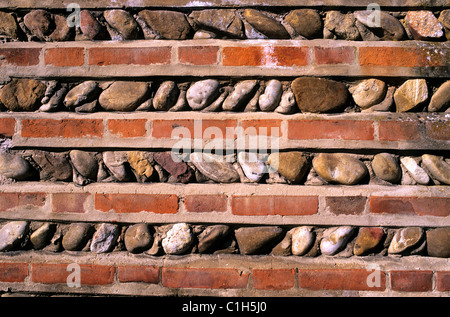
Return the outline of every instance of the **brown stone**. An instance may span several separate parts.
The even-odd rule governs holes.
[[[280,153],[273,153],[269,156],[268,161],[271,167],[279,173],[285,178],[290,181],[294,183],[298,183],[304,180],[309,168],[309,164],[306,158],[302,152],[282,152]]]
[[[398,41],[403,39],[405,35],[405,31],[404,28],[399,20],[391,15],[383,11],[379,11],[380,17],[380,23],[379,27],[373,27],[371,23],[376,22],[369,19],[372,17],[373,12],[369,10],[363,11],[358,11],[354,13],[357,20],[372,31],[377,38],[384,41]]]
[[[41,9],[37,9],[39,10],[34,10],[28,13],[24,17],[24,23],[27,28],[33,35],[37,37],[41,40],[45,40],[45,37],[49,35],[53,30],[54,26],[53,17],[51,13]]]
[[[186,18],[185,14],[180,12],[160,10],[144,10],[139,12],[139,17],[143,19],[148,26],[155,32],[161,36],[162,38],[174,40],[184,40],[190,37],[192,29]]]
[[[236,12],[236,10],[224,9],[208,9],[206,10],[196,11],[192,12],[189,16],[197,23],[205,29],[210,30],[217,31],[233,37],[242,38],[244,37],[243,24]]]
[[[253,27],[259,32],[272,39],[289,39],[290,37],[289,33],[286,30],[281,23],[257,10],[253,9],[247,9],[243,11],[243,16],[249,24]]]
[[[103,14],[107,22],[118,34],[114,34],[110,29],[111,37],[114,40],[132,40],[137,38],[138,34],[138,24],[128,12],[124,10],[118,9],[108,10],[103,13]]]
[[[345,185],[352,185],[358,183],[367,175],[368,171],[364,163],[357,159],[350,156],[350,155],[342,153],[321,153],[313,159],[313,165],[314,169],[318,175],[328,182],[337,183]]]
[[[396,107],[396,112],[406,112],[414,109],[424,102],[428,99],[428,91],[427,84],[425,79],[409,79],[397,89],[394,94],[394,99]]]
[[[100,106],[106,110],[113,111],[132,111],[136,109],[145,99],[148,95],[149,89],[148,83],[144,82],[118,81],[115,82],[100,94],[99,101]]]
[[[353,250],[353,254],[360,256],[365,255],[371,251],[378,246],[385,235],[383,228],[379,227],[363,227],[359,229],[358,234],[356,238]]]
[[[55,27],[54,31],[49,35],[49,39],[52,41],[66,41],[70,40],[73,34],[73,28],[68,25],[66,17],[65,17],[61,15],[54,15],[54,19]]]
[[[172,152],[159,152],[154,154],[154,160],[165,170],[172,176],[176,178],[177,181],[183,183],[187,183],[193,178],[194,174],[192,170],[188,166],[186,163],[180,160],[178,162],[172,158]]]
[[[40,100],[44,97],[46,86],[42,82],[32,79],[14,79],[9,83],[3,87],[0,93],[0,100],[3,104],[7,108],[12,111],[34,111],[38,109],[40,105]]]
[[[235,235],[239,248],[241,254],[249,255],[253,254],[257,254],[266,252],[273,247],[273,244],[278,242],[281,237],[283,233],[283,229],[279,227],[275,226],[269,226],[265,227],[243,227],[235,230]]]
[[[406,16],[405,20],[411,33],[416,40],[433,40],[441,38],[444,34],[443,30],[442,25],[434,15],[431,11],[421,10],[423,11],[409,11]]]
[[[372,161],[371,165],[374,172],[376,176],[383,180],[393,183],[395,183],[399,181],[401,177],[402,173],[400,166],[396,158],[392,155],[388,153],[382,153],[375,155]]]
[[[438,228],[426,231],[427,250],[428,256],[446,258],[450,257],[450,227],[446,227],[442,228]]]
[[[153,242],[153,236],[148,225],[144,223],[139,223],[141,224],[136,224],[131,226],[126,230],[124,240],[125,246],[128,251],[132,253],[139,253],[144,251],[148,249],[152,246]]]
[[[352,13],[343,14],[338,11],[328,11],[325,20],[324,26],[339,38],[347,40],[357,40],[361,37],[358,29],[356,25],[356,19]]]
[[[224,241],[224,240],[229,234],[231,230],[229,226],[225,225],[216,225],[212,226],[208,226],[198,237],[198,249],[199,253],[207,253],[213,249],[217,245]]]
[[[0,35],[4,35],[9,37],[15,39],[18,37],[18,27],[14,17],[10,14],[5,12],[0,12]]]
[[[431,98],[430,102],[428,106],[428,111],[432,112],[441,111],[445,111],[449,108],[450,104],[450,80],[448,80],[440,86]]]
[[[81,32],[85,35],[86,39],[91,40],[95,39],[100,33],[102,29],[102,27],[95,17],[90,11],[86,10],[81,10],[80,13],[80,26]]]
[[[296,10],[292,10],[285,18],[285,21],[300,35],[308,39],[318,38],[322,38],[322,33],[323,23],[321,18],[319,14],[316,10],[310,9],[300,9]]]

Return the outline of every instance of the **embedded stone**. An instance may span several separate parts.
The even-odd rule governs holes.
[[[394,94],[394,99],[396,106],[396,112],[404,112],[412,110],[424,102],[428,99],[428,91],[427,84],[425,79],[409,79],[397,89]]]
[[[428,256],[444,258],[450,258],[450,227],[444,227],[442,228],[438,228],[429,230],[426,232],[427,252]]]
[[[389,254],[399,254],[411,249],[417,245],[422,238],[423,234],[422,228],[418,227],[409,227],[407,228],[398,229],[394,235],[389,246],[388,251]]]
[[[51,223],[46,223],[42,225],[37,229],[30,235],[30,241],[32,244],[34,249],[42,249],[50,243],[50,241],[54,234],[56,229],[56,225]]]
[[[232,37],[239,38],[244,38],[243,24],[236,12],[236,10],[228,9],[206,9],[208,10],[193,11],[189,16],[203,28],[208,29],[219,32]]]
[[[102,29],[101,25],[93,14],[88,10],[81,10],[80,13],[80,27],[81,31],[87,40],[94,40],[100,33]]]
[[[155,110],[166,111],[173,107],[177,101],[180,92],[176,83],[172,81],[164,81],[159,87],[155,94],[153,98],[153,106]]]
[[[230,227],[226,225],[215,225],[213,226],[209,226],[204,230],[202,232],[198,237],[198,249],[199,253],[208,253],[208,251],[212,251],[216,247],[227,237],[231,231]]]
[[[31,150],[31,156],[33,160],[39,167],[40,180],[51,180],[64,181],[68,180],[72,178],[72,167],[69,162],[67,154],[63,153],[56,153],[44,151],[36,150]]]
[[[69,154],[70,159],[76,171],[83,176],[92,180],[96,180],[99,166],[98,167],[98,162],[95,157],[93,153],[79,150],[72,150]]]
[[[295,228],[291,231],[292,237],[292,254],[299,256],[306,254],[311,248],[315,241],[315,234],[313,230],[313,227],[309,226],[304,226]]]
[[[29,223],[26,221],[10,221],[3,226],[0,230],[0,251],[8,251],[12,250],[21,243],[28,231]]]
[[[379,25],[376,24],[377,21],[374,18],[374,12],[370,10],[365,10],[363,11],[358,11],[354,12],[354,15],[357,20],[372,31],[377,38],[383,41],[398,41],[403,39],[405,35],[405,31],[403,26],[399,20],[388,13],[383,11],[377,11],[377,14],[379,14]]]
[[[396,158],[392,155],[388,153],[382,153],[375,155],[371,163],[372,168],[376,176],[381,179],[392,183],[396,183],[400,180],[402,173],[400,166]]]
[[[272,111],[276,109],[280,102],[283,92],[282,85],[280,81],[276,80],[271,80],[267,83],[263,94],[260,95],[258,102],[259,106],[262,111]]]
[[[4,12],[0,12],[0,35],[2,35],[15,39],[17,39],[18,35],[18,27],[14,17],[9,13]]]
[[[10,178],[15,180],[20,181],[26,180],[33,176],[33,170],[31,166],[22,156],[0,151],[0,174],[6,178]]]
[[[281,238],[284,232],[282,228],[275,226],[263,226],[259,227],[243,227],[235,230],[235,235],[239,248],[240,253],[245,255],[258,254],[264,253],[270,250],[276,242],[277,243]]]
[[[378,104],[383,101],[387,91],[387,87],[384,81],[376,79],[368,79],[364,80],[355,86],[350,88],[349,91],[352,95],[353,99],[358,106],[362,109],[366,109]]]
[[[268,158],[268,162],[271,168],[276,171],[282,176],[286,179],[296,184],[301,182],[305,177],[307,173],[309,168],[309,164],[306,158],[302,152],[293,151],[291,152],[278,152],[270,154]]]
[[[178,157],[174,157],[172,152],[170,151],[168,152],[158,152],[154,154],[154,160],[165,170],[179,182],[184,183],[188,183],[194,176],[194,172],[190,169],[188,165]]]
[[[153,242],[153,236],[148,225],[144,223],[139,223],[141,224],[136,224],[131,226],[127,229],[125,233],[124,240],[125,246],[128,251],[132,253],[140,253],[148,249],[152,246]]]
[[[143,19],[148,26],[155,32],[165,39],[176,40],[185,40],[190,36],[192,32],[192,28],[186,18],[185,14],[180,12],[173,11],[159,10],[144,10],[139,12],[139,17]]]
[[[424,154],[422,157],[422,163],[425,167],[431,174],[435,178],[440,182],[445,184],[450,185],[450,165],[441,157],[433,155],[428,154]]]
[[[149,92],[149,86],[147,82],[116,81],[100,94],[99,101],[100,106],[104,109],[110,111],[133,111],[144,101],[147,96]]]
[[[73,27],[70,27],[67,22],[67,18],[61,15],[56,15],[55,13],[54,18],[55,28],[53,32],[49,35],[49,40],[54,41],[69,41],[74,33],[73,30]]]
[[[233,167],[232,163],[227,162],[224,157],[205,153],[194,152],[190,154],[190,160],[199,171],[208,178],[218,183],[229,183],[238,182],[240,179],[238,172]]]
[[[411,33],[415,40],[435,40],[440,38],[444,35],[443,28],[442,24],[438,20],[431,11],[421,10],[423,11],[410,11],[406,14],[405,21]]]
[[[72,110],[86,103],[88,103],[96,99],[100,93],[98,83],[94,81],[85,81],[77,85],[70,90],[66,95],[64,99],[64,105],[68,108]]]
[[[64,235],[62,241],[62,245],[65,250],[72,251],[79,251],[83,249],[86,245],[92,233],[93,229],[92,225],[85,223],[71,223],[67,231]]]
[[[130,172],[127,165],[128,161],[126,153],[121,151],[105,151],[103,154],[103,161],[108,169],[117,181],[122,182],[129,181],[131,178]]]
[[[162,241],[162,246],[166,254],[182,254],[186,252],[191,247],[194,238],[189,225],[185,223],[177,223],[167,232],[166,237]]]
[[[120,234],[120,229],[118,225],[106,223],[102,223],[94,234],[92,240],[90,247],[90,251],[97,253],[103,253],[111,251],[114,247],[117,240]]]
[[[49,35],[53,30],[54,26],[53,17],[51,13],[45,10],[39,9],[37,10],[33,10],[25,15],[23,21],[28,30],[36,37],[41,40],[45,40],[45,37]]]
[[[301,77],[294,80],[291,85],[292,90],[295,96],[296,101],[299,108],[302,112],[310,112],[314,113],[334,111],[342,108],[346,103],[348,96],[348,90],[343,83],[323,78],[307,77]]]
[[[1,89],[0,94],[0,100],[3,105],[7,108],[12,111],[34,111],[38,109],[40,105],[40,100],[44,97],[46,89],[46,85],[39,81],[33,79],[29,79],[23,78],[17,79],[15,78]]]
[[[153,159],[153,155],[150,153],[138,151],[128,151],[127,154],[128,162],[133,170],[139,175],[142,176],[146,176],[144,177],[149,178],[153,175],[154,169],[152,165]]]
[[[189,105],[193,110],[202,110],[208,106],[218,97],[220,85],[218,81],[211,79],[199,81],[191,85],[186,94],[186,98]]]
[[[260,11],[253,9],[244,9],[243,16],[249,24],[253,26],[257,31],[272,39],[288,39],[290,38],[289,34],[280,22],[268,16]]]
[[[401,163],[416,182],[423,185],[427,185],[429,183],[430,179],[428,175],[424,169],[420,167],[416,161],[411,157],[402,157],[400,160]]]
[[[321,18],[319,14],[316,10],[310,9],[296,9],[298,10],[293,10],[285,17],[285,21],[300,35],[308,39],[321,38],[322,36],[323,23]]]
[[[108,31],[110,32],[112,40],[132,40],[137,38],[138,32],[138,24],[128,12],[124,10],[120,9],[114,9],[112,10],[106,10],[103,14],[104,17],[109,26],[113,28],[117,32],[112,32],[108,27]]]
[[[444,27],[445,31],[445,35],[448,41],[449,39],[450,41],[450,10],[443,10],[441,12],[438,20],[441,22]]]
[[[287,256],[292,255],[292,236],[291,231],[287,232],[285,236],[272,250],[270,254],[272,255],[279,256]]]
[[[237,111],[242,109],[250,100],[254,94],[256,90],[258,82],[257,80],[246,80],[236,84],[231,92],[224,101],[222,105],[222,109],[226,111]]]
[[[448,80],[439,87],[433,95],[428,106],[428,111],[433,112],[441,111],[445,111],[449,108],[450,104],[450,80]]]
[[[320,250],[322,254],[327,255],[333,255],[339,252],[345,247],[347,242],[353,234],[355,230],[355,228],[351,226],[343,226],[339,227],[326,229],[323,235],[324,235],[320,243]]]
[[[360,39],[360,34],[358,29],[356,25],[356,19],[352,13],[343,14],[338,11],[328,11],[325,20],[324,24],[325,28],[332,32],[339,38],[347,40],[356,40]]]
[[[379,227],[361,227],[358,232],[353,249],[353,253],[358,256],[366,255],[372,251],[378,246],[379,246],[381,242],[385,235],[383,228]]]
[[[317,174],[327,182],[337,183],[345,185],[353,185],[358,183],[369,173],[364,163],[357,159],[347,154],[341,153],[319,153],[313,160],[313,167]]]
[[[295,97],[291,89],[289,89],[283,93],[278,107],[274,110],[275,112],[285,114],[290,114],[295,112],[298,107],[296,106]]]
[[[245,175],[250,181],[255,182],[259,182],[264,175],[266,171],[266,167],[264,163],[259,159],[257,154],[253,152],[238,152],[238,161]]]

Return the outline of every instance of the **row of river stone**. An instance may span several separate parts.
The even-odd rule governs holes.
[[[142,10],[138,12],[131,12],[120,9],[101,11],[93,11],[83,10],[78,14],[63,15],[39,9],[20,16],[16,13],[0,12],[0,34],[10,40],[50,41],[164,39],[176,40],[217,38],[248,39],[313,39],[317,38],[350,40],[383,41],[415,39],[436,41],[450,39],[450,10],[445,10],[436,14],[430,11],[386,12],[380,11],[379,18],[374,18],[373,11],[342,12],[338,11],[319,12],[312,9],[297,9],[279,13],[250,9],[212,9],[193,11],[189,13],[165,10]]]
[[[343,153],[310,153],[297,151],[279,152],[268,154],[241,151],[236,154],[224,155],[196,152],[180,154],[174,152],[124,151],[90,152],[79,150],[72,150],[68,152],[50,152],[39,150],[27,150],[13,151],[1,150],[0,155],[0,181],[4,183],[15,181],[72,181],[77,185],[83,186],[93,182],[130,182],[209,183],[271,183],[317,185],[333,184],[350,185],[360,184],[443,185],[450,185],[450,160],[441,156],[426,154],[419,156],[399,156],[388,153],[381,153],[374,155],[362,155]]]
[[[209,225],[198,225],[183,223],[169,224],[158,226],[142,223],[130,225],[123,225],[108,223],[82,223],[60,224],[48,222],[10,221],[2,224],[0,231],[0,251],[41,250],[50,252],[71,251],[85,251],[97,253],[103,253],[115,251],[127,251],[134,254],[142,253],[153,256],[164,255],[177,255],[193,253],[210,254],[240,254],[249,255],[270,254],[280,256],[307,256],[312,257],[321,255],[349,257],[353,255],[360,256],[377,254],[386,255],[421,255],[446,258],[450,257],[450,227],[426,229],[418,227],[393,228],[375,227],[336,226],[330,227],[300,226],[292,228],[285,228],[278,226],[255,226],[235,228],[225,224]]]
[[[264,81],[253,79],[243,80],[236,83],[211,79],[179,83],[170,80],[158,82],[110,81],[86,81],[79,83],[66,83],[55,81],[40,81],[35,79],[15,78],[1,88],[0,95],[0,109],[12,111],[40,111],[44,112],[65,111],[85,112],[108,111],[128,112],[133,111],[187,111],[216,112],[220,111],[247,112],[263,111],[290,114],[298,112],[309,113],[394,111],[398,112],[419,111],[442,112],[448,110],[450,103],[450,80],[441,83],[434,89],[423,79],[408,79],[396,88],[379,79],[372,78],[346,83],[325,78],[307,77],[300,77],[290,81],[280,81],[276,79]]]

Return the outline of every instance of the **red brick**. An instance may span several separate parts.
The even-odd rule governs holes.
[[[146,136],[146,127],[145,127],[147,120],[145,119],[110,119],[107,124],[108,126],[108,130],[113,134],[123,138],[142,137]]]
[[[288,47],[278,46],[274,47],[270,46],[265,46],[261,47],[257,46],[252,46],[250,47],[224,47],[222,53],[223,63],[222,61],[223,66],[266,66],[270,67],[277,66],[304,66],[308,64],[308,47]]]
[[[0,121],[0,135],[2,135],[4,137],[11,137],[14,135],[15,129],[15,119],[13,118],[1,118]]]
[[[217,268],[174,268],[166,267],[162,269],[162,285],[166,287],[177,288],[199,288],[222,289],[239,289],[247,287],[248,279],[249,274],[241,274],[237,269]]]
[[[409,214],[421,216],[429,215],[434,216],[445,217],[450,215],[450,210],[449,206],[450,202],[450,198],[440,197],[407,197],[371,196],[369,202],[370,212],[378,214],[384,213],[391,214]]]
[[[301,288],[313,290],[347,290],[370,291],[381,291],[385,290],[386,280],[386,276],[384,272],[379,272],[380,276],[380,286],[375,285],[370,288],[368,281],[375,282],[368,276],[372,274],[378,274],[375,271],[363,269],[312,269],[310,270],[299,270],[298,274],[299,286]]]
[[[216,65],[218,62],[218,56],[219,48],[216,46],[189,46],[185,47],[178,47],[178,56],[179,62],[183,64],[196,65]]]
[[[430,121],[426,122],[426,133],[428,137],[433,139],[440,140],[450,140],[450,124],[448,121],[442,122],[428,122]]]
[[[100,47],[90,48],[88,52],[89,55],[88,60],[89,65],[103,66],[114,65],[141,65],[164,64],[170,64],[171,58],[171,47],[168,46],[164,47]]]
[[[281,290],[290,289],[294,287],[295,283],[295,269],[255,269],[252,271],[253,285],[255,289],[274,290]]]
[[[113,211],[119,213],[136,213],[144,211],[146,212],[161,213],[166,213],[173,214],[178,212],[178,197],[175,195],[151,194],[95,194],[95,209],[105,212]]]
[[[159,283],[159,267],[155,266],[128,265],[122,266],[117,266],[117,277],[120,282],[135,282],[150,283],[155,284]]]
[[[244,130],[244,134],[251,135],[271,136],[280,137],[282,136],[281,125],[282,120],[276,119],[250,119],[246,120],[242,120],[241,125]]]
[[[38,192],[32,193],[20,193],[14,192],[12,193],[4,192],[0,194],[0,211],[5,211],[19,207],[23,208],[24,207],[44,207],[46,200],[46,194]]]
[[[429,271],[411,270],[413,271],[390,271],[391,281],[391,289],[395,291],[418,292],[424,292],[432,290],[432,280],[433,272]]]
[[[318,209],[318,196],[273,196],[275,195],[267,196],[256,196],[233,196],[231,199],[231,204],[232,214],[236,215],[249,216],[280,215],[286,216],[291,215],[312,215],[317,213]]]
[[[419,122],[415,121],[379,121],[379,139],[382,141],[396,141],[415,140],[419,140]]]
[[[69,263],[65,264],[34,263],[33,263],[31,265],[31,279],[34,283],[53,284],[66,284],[68,276],[74,272],[72,269],[67,270]],[[80,264],[80,283],[82,288],[85,285],[105,285],[113,283],[114,280],[115,268],[111,266],[84,264]]]
[[[227,195],[188,195],[184,197],[184,201],[185,207],[188,212],[210,212],[214,211],[219,212],[223,212],[227,211]]]
[[[61,137],[66,138],[98,137],[103,136],[103,121],[100,119],[63,119],[59,120],[47,119],[22,119],[22,131],[21,133],[22,137],[45,138]]]
[[[170,120],[158,119],[152,121],[152,136],[156,138],[171,138],[172,134],[177,137],[179,136],[183,138],[197,138],[201,139],[205,138],[210,139],[219,138],[234,138],[237,125],[237,121],[233,119],[217,120],[214,119],[200,120],[195,121],[191,119],[178,119]],[[219,135],[215,135],[216,131]],[[184,129],[178,129],[180,128],[186,128]]]
[[[316,64],[352,64],[355,59],[355,47],[315,47],[314,52],[315,60]]]
[[[0,263],[0,282],[6,282],[10,283],[19,282],[24,282],[25,279],[28,275],[29,271],[28,267],[28,263]]]
[[[16,66],[31,66],[39,64],[39,58],[41,50],[40,48],[0,48],[0,57],[3,57],[2,65],[9,64]]]
[[[288,138],[291,139],[305,140],[324,139],[358,140],[374,140],[374,127],[372,121],[340,120],[288,120]]]
[[[361,215],[364,211],[367,199],[367,197],[359,196],[337,196],[335,197],[331,196],[329,197],[325,197],[325,202],[328,209],[332,214],[341,215]]]
[[[85,193],[53,193],[52,196],[52,212],[59,212],[78,213],[82,213],[86,212],[84,205],[85,205],[86,201],[91,194]]]
[[[450,271],[439,271],[435,273],[436,277],[436,289],[439,291],[450,291]]]
[[[59,47],[57,48],[49,48],[45,49],[44,56],[44,63],[47,65],[60,66],[58,67],[69,66],[80,66],[84,65],[84,48],[80,47]]]

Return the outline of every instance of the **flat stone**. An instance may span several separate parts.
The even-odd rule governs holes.
[[[92,180],[96,180],[99,166],[98,167],[98,162],[95,157],[93,153],[79,150],[72,150],[69,154],[72,163],[77,172],[83,176]]]
[[[398,229],[394,235],[389,246],[388,251],[389,254],[399,254],[411,249],[417,245],[422,238],[423,234],[422,228],[418,227],[409,227],[407,228]]]
[[[153,159],[153,154],[149,152],[135,151],[128,151],[127,154],[128,162],[133,170],[140,176],[142,176],[148,179],[153,175],[154,169],[152,165]]]
[[[429,183],[430,179],[428,175],[423,168],[420,167],[415,160],[411,157],[402,157],[400,160],[401,164],[403,165],[414,180],[418,183],[423,185],[427,185]]]
[[[71,40],[74,34],[74,30],[73,27],[69,27],[68,23],[67,22],[67,18],[61,15],[59,15],[55,14],[53,18],[54,18],[55,28],[53,32],[49,35],[49,40],[54,41],[67,41]]]
[[[182,254],[188,251],[192,244],[194,238],[189,225],[185,223],[177,223],[167,232],[166,237],[162,241],[162,246],[166,254]]]
[[[313,230],[313,227],[309,226],[303,226],[295,228],[291,231],[292,237],[292,254],[299,256],[306,254],[310,250],[313,245],[315,241],[315,234]]]
[[[218,183],[229,183],[238,182],[240,179],[239,175],[231,163],[227,162],[224,157],[220,157],[216,155],[196,152],[192,152],[190,156],[190,160],[199,171],[204,175],[210,179]]]
[[[259,32],[271,39],[287,39],[291,38],[289,34],[280,22],[268,16],[260,11],[253,9],[244,9],[243,16],[249,24],[250,24]]]
[[[333,255],[345,248],[347,242],[353,234],[355,230],[355,228],[351,226],[342,226],[335,228],[330,228],[325,230],[324,235],[320,243],[320,250],[322,254],[327,255]]]
[[[236,10],[228,9],[206,9],[208,10],[193,11],[189,16],[197,23],[205,29],[223,33],[226,35],[236,38],[244,38],[243,24],[236,12]]]
[[[280,102],[283,92],[283,88],[281,82],[277,80],[270,80],[266,85],[264,93],[260,95],[258,102],[261,111],[272,111],[276,109]]]
[[[202,232],[198,237],[198,253],[207,253],[214,250],[217,246],[227,238],[231,231],[230,227],[226,225],[212,225],[214,226],[209,226],[204,230]]]
[[[290,88],[287,91],[283,92],[279,105],[274,111],[278,113],[287,114],[291,114],[295,112],[298,108],[295,101],[295,96]]]
[[[0,12],[0,35],[2,35],[15,39],[17,39],[18,35],[18,27],[14,17],[10,14],[6,12]]]
[[[31,166],[22,156],[0,151],[0,173],[3,177],[10,178],[15,180],[20,181],[26,180],[33,176],[33,170]]]
[[[139,223],[141,224],[136,224],[131,226],[127,229],[125,233],[124,240],[125,246],[128,251],[132,253],[140,253],[148,249],[152,246],[153,242],[153,234],[151,233],[149,225],[143,223]]]
[[[446,39],[449,40],[450,40],[450,10],[442,10],[444,11],[441,11],[438,21],[441,22],[444,27]]]
[[[356,25],[356,19],[352,13],[343,14],[338,11],[328,11],[325,20],[324,24],[325,28],[335,34],[338,38],[348,40],[356,40],[360,39],[360,34],[358,29]]]
[[[266,171],[266,167],[264,163],[259,159],[257,154],[253,152],[238,152],[238,161],[245,175],[250,181],[255,182],[259,182],[264,175]]]
[[[288,256],[292,255],[292,236],[291,232],[287,232],[285,236],[272,250],[270,254],[272,255],[279,256]]]
[[[0,94],[0,100],[3,105],[7,108],[12,111],[34,111],[38,109],[40,105],[40,100],[44,97],[46,89],[46,85],[39,81],[33,79],[29,79],[23,78],[17,79],[15,78],[1,89]]]
[[[412,79],[408,80],[397,89],[394,94],[394,99],[396,106],[396,112],[406,112],[414,109],[428,99],[428,91],[427,84],[425,79]]]
[[[10,221],[3,226],[0,230],[0,251],[9,251],[14,249],[18,245],[19,245],[24,238],[28,231],[29,225],[28,221]]]
[[[104,109],[110,111],[133,111],[144,101],[147,96],[149,92],[149,86],[147,82],[119,81],[115,82],[100,94],[99,101],[100,106]]]
[[[25,25],[30,32],[40,40],[44,41],[46,36],[50,35],[53,30],[53,17],[51,13],[45,10],[39,9],[37,10],[33,10],[25,15],[23,20]]]
[[[378,11],[379,15],[379,25],[375,25],[377,21],[376,22],[374,18],[373,11],[369,10],[362,11],[358,11],[354,12],[354,15],[357,20],[372,31],[379,40],[386,41],[398,41],[402,40],[405,36],[405,31],[403,26],[399,20],[388,13],[383,11]]]
[[[118,225],[106,223],[102,223],[95,233],[94,233],[90,247],[90,250],[95,253],[103,253],[111,251],[114,247],[117,240],[120,234],[120,228]]]
[[[358,256],[362,256],[368,254],[378,246],[379,246],[381,242],[385,235],[383,228],[379,227],[360,227],[358,233],[358,234],[355,240],[355,243],[353,247],[353,253]]]
[[[183,40],[188,39],[191,35],[193,30],[186,18],[185,14],[180,12],[173,11],[159,10],[144,10],[139,12],[139,17],[141,17],[151,29],[165,39],[176,40]]]
[[[80,29],[83,34],[84,35],[86,40],[94,40],[99,35],[102,30],[102,26],[101,25],[93,14],[88,10],[81,10],[80,13]]]
[[[180,92],[176,83],[172,81],[163,81],[157,90],[153,98],[153,106],[155,110],[164,111],[168,110],[176,104]]]
[[[445,161],[443,157],[428,154],[424,154],[422,157],[422,163],[425,167],[431,174],[435,178],[440,182],[445,184],[450,185],[450,165]]]
[[[187,183],[194,178],[194,172],[189,167],[186,162],[183,161],[177,157],[174,158],[171,151],[167,152],[160,152],[154,153],[154,160],[165,170],[179,182],[183,183]]]
[[[64,153],[49,152],[45,151],[36,150],[32,150],[31,155],[33,161],[37,163],[39,167],[40,180],[47,180],[66,181],[72,179],[72,166],[70,165],[68,155]]]
[[[355,86],[350,88],[349,91],[352,95],[353,99],[358,106],[362,109],[366,109],[378,104],[383,100],[385,96],[387,91],[387,87],[384,81],[376,79],[368,79],[362,81]]]
[[[99,96],[101,90],[99,88],[97,82],[93,81],[84,81],[71,89],[66,95],[63,102],[66,107],[72,110],[86,103],[92,102],[94,100]]]
[[[285,17],[285,21],[300,35],[308,39],[321,38],[322,34],[323,24],[322,19],[317,11],[312,9],[297,9],[292,11]]]
[[[117,181],[121,182],[125,182],[131,180],[131,175],[128,166],[127,167],[128,160],[126,152],[118,151],[105,151],[103,154],[103,161],[108,169]]]
[[[401,178],[402,172],[399,164],[396,158],[392,155],[388,153],[382,153],[375,155],[371,163],[372,168],[376,176],[381,179],[393,183],[397,183]]]
[[[32,244],[34,249],[38,249],[36,250],[42,249],[50,243],[50,241],[54,234],[56,229],[56,224],[48,223],[46,223],[42,225],[30,235],[30,241]]]
[[[65,250],[72,251],[79,251],[83,249],[86,245],[92,234],[93,230],[92,224],[84,223],[71,223],[67,231],[64,235],[62,241],[62,245]]]
[[[290,152],[278,152],[270,154],[268,158],[268,162],[271,167],[286,179],[291,182],[297,184],[303,181],[309,169],[310,165],[305,157],[302,152],[294,151]]]
[[[191,109],[196,110],[202,110],[208,106],[218,97],[220,85],[218,81],[211,79],[199,81],[191,85],[186,94],[186,99]]]
[[[273,246],[276,243],[281,239],[284,232],[282,228],[275,226],[263,226],[259,227],[243,227],[235,230],[235,235],[239,248],[241,254],[249,255],[256,254],[260,254],[269,251]]]
[[[253,96],[257,88],[258,80],[246,80],[240,82],[235,85],[232,91],[223,102],[222,109],[225,111],[238,111],[245,107]]]
[[[113,28],[118,34],[115,33],[111,35],[112,40],[132,40],[137,38],[138,32],[138,24],[128,12],[124,10],[120,9],[115,9],[113,10],[106,10],[103,14],[104,17],[109,26]],[[107,30],[111,33],[109,29]]]
[[[444,33],[442,24],[438,20],[431,11],[421,10],[423,11],[408,11],[405,18],[405,21],[411,33],[415,40],[435,40],[443,37]]]
[[[450,80],[448,80],[440,86],[432,96],[430,102],[428,106],[428,111],[433,112],[442,111],[446,111],[450,106]]]
[[[310,112],[314,113],[334,111],[343,108],[346,103],[348,96],[348,90],[343,83],[323,78],[307,77],[301,77],[294,80],[291,85],[292,90],[295,96],[296,101],[299,108],[302,112]]]
[[[358,183],[367,175],[368,171],[364,163],[357,159],[347,154],[341,153],[321,153],[316,155],[312,162],[314,169],[318,175],[328,182],[337,183],[345,185],[353,185]]]
[[[442,228],[438,228],[429,230],[426,232],[427,252],[428,256],[444,258],[450,258],[450,227],[444,227]]]

